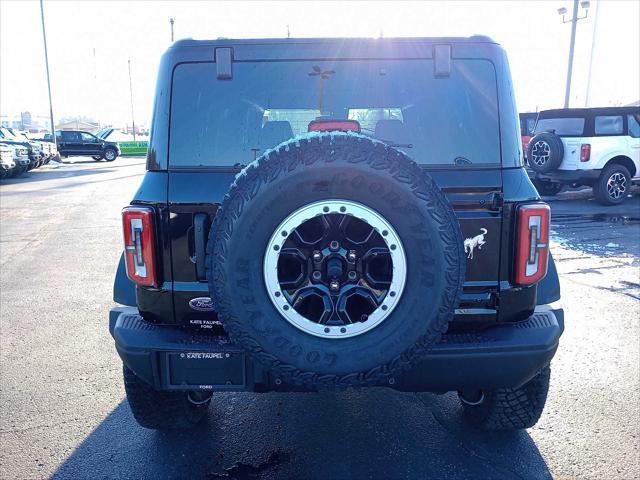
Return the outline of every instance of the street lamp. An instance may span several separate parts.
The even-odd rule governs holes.
[[[324,87],[324,81],[330,78],[330,76],[336,72],[333,70],[323,70],[318,66],[316,65],[312,67],[312,71],[307,74],[311,77],[317,76],[320,78],[319,91],[319,106],[320,116],[322,116],[323,107]]]
[[[131,71],[131,61],[132,60],[128,59],[128,69],[129,75],[130,93],[131,107],[132,123],[132,127],[134,142],[136,141],[136,131],[134,113],[133,92],[132,84]]]
[[[567,23],[571,22],[572,26],[571,30],[571,34],[569,54],[565,96],[564,108],[568,108],[570,95],[572,72],[575,41],[577,21],[587,18],[590,5],[590,1],[586,0],[581,1],[577,0],[573,0],[573,11],[570,19],[566,19],[565,16],[567,12],[567,9],[563,7],[557,10],[558,14],[562,16],[563,23]],[[584,15],[580,16],[578,14],[578,10],[579,4],[584,11]]]
[[[45,26],[43,0],[40,0],[41,19],[43,36],[45,61],[47,82],[49,102],[52,142],[57,146],[57,139],[55,133],[54,117],[53,115],[52,100],[50,80],[49,65],[48,59],[47,40]]]

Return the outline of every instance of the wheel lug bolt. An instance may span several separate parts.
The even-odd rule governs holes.
[[[349,252],[347,256],[348,261],[353,262],[351,263],[355,262],[356,258],[357,258],[356,255],[355,250],[354,252],[353,250]]]
[[[337,251],[340,247],[339,242],[335,241],[331,241],[329,247],[332,251]]]
[[[321,280],[321,276],[322,276],[320,271],[314,271],[312,274],[312,276],[313,280],[317,281]]]
[[[314,251],[312,256],[313,260],[313,261],[318,262],[322,259],[322,255],[321,252],[317,251]]]
[[[330,282],[330,289],[334,291],[336,291],[340,289],[340,284],[338,281],[334,280]]]
[[[348,274],[348,276],[349,280],[353,281],[357,279],[357,272],[353,271],[350,271]]]

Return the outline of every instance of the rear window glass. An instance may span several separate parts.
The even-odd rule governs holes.
[[[543,119],[539,119],[536,126],[535,131],[537,133],[554,130],[557,135],[572,136],[581,136],[584,130],[585,120],[584,118],[547,118]]]
[[[80,142],[81,140],[80,134],[79,132],[69,131],[63,131],[62,133],[62,137],[63,141],[72,142]]]
[[[235,62],[232,80],[217,80],[215,63],[180,64],[175,68],[172,89],[169,154],[169,167],[218,166],[244,165],[252,161],[263,152],[294,136],[307,132],[309,123],[317,119],[348,119],[359,121],[363,134],[389,142],[420,163],[454,165],[462,157],[472,164],[500,164],[500,145],[495,71],[491,62],[483,60],[453,60],[449,78],[434,78],[432,60],[380,60],[358,61],[335,61]]]
[[[619,135],[623,133],[623,116],[595,116],[595,135]]]

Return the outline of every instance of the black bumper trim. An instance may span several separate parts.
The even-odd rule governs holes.
[[[118,352],[124,363],[140,377],[160,390],[188,390],[201,389],[221,391],[296,391],[301,387],[289,385],[284,381],[272,377],[237,346],[225,337],[209,336],[189,331],[180,327],[155,325],[145,321],[132,306],[111,309],[109,327]],[[446,334],[420,363],[397,378],[391,388],[403,391],[429,391],[438,392],[467,389],[485,389],[521,386],[552,361],[564,328],[564,311],[544,305],[538,307],[530,318],[522,322],[495,326],[478,333],[460,334]]]

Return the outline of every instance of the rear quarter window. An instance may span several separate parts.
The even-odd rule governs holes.
[[[619,116],[595,116],[595,135],[623,135],[623,118],[620,114]]]
[[[462,157],[468,164],[499,165],[501,161],[496,76],[493,64],[486,60],[453,60],[449,78],[435,78],[432,59],[418,60],[342,60],[320,61],[234,62],[232,80],[217,80],[215,63],[184,63],[174,69],[171,100],[169,152],[169,167],[225,167],[248,164],[265,151],[292,137],[307,131],[308,123],[316,119],[356,119],[361,123],[362,134],[386,141],[421,164],[456,165]],[[328,72],[325,79],[313,72]]]

